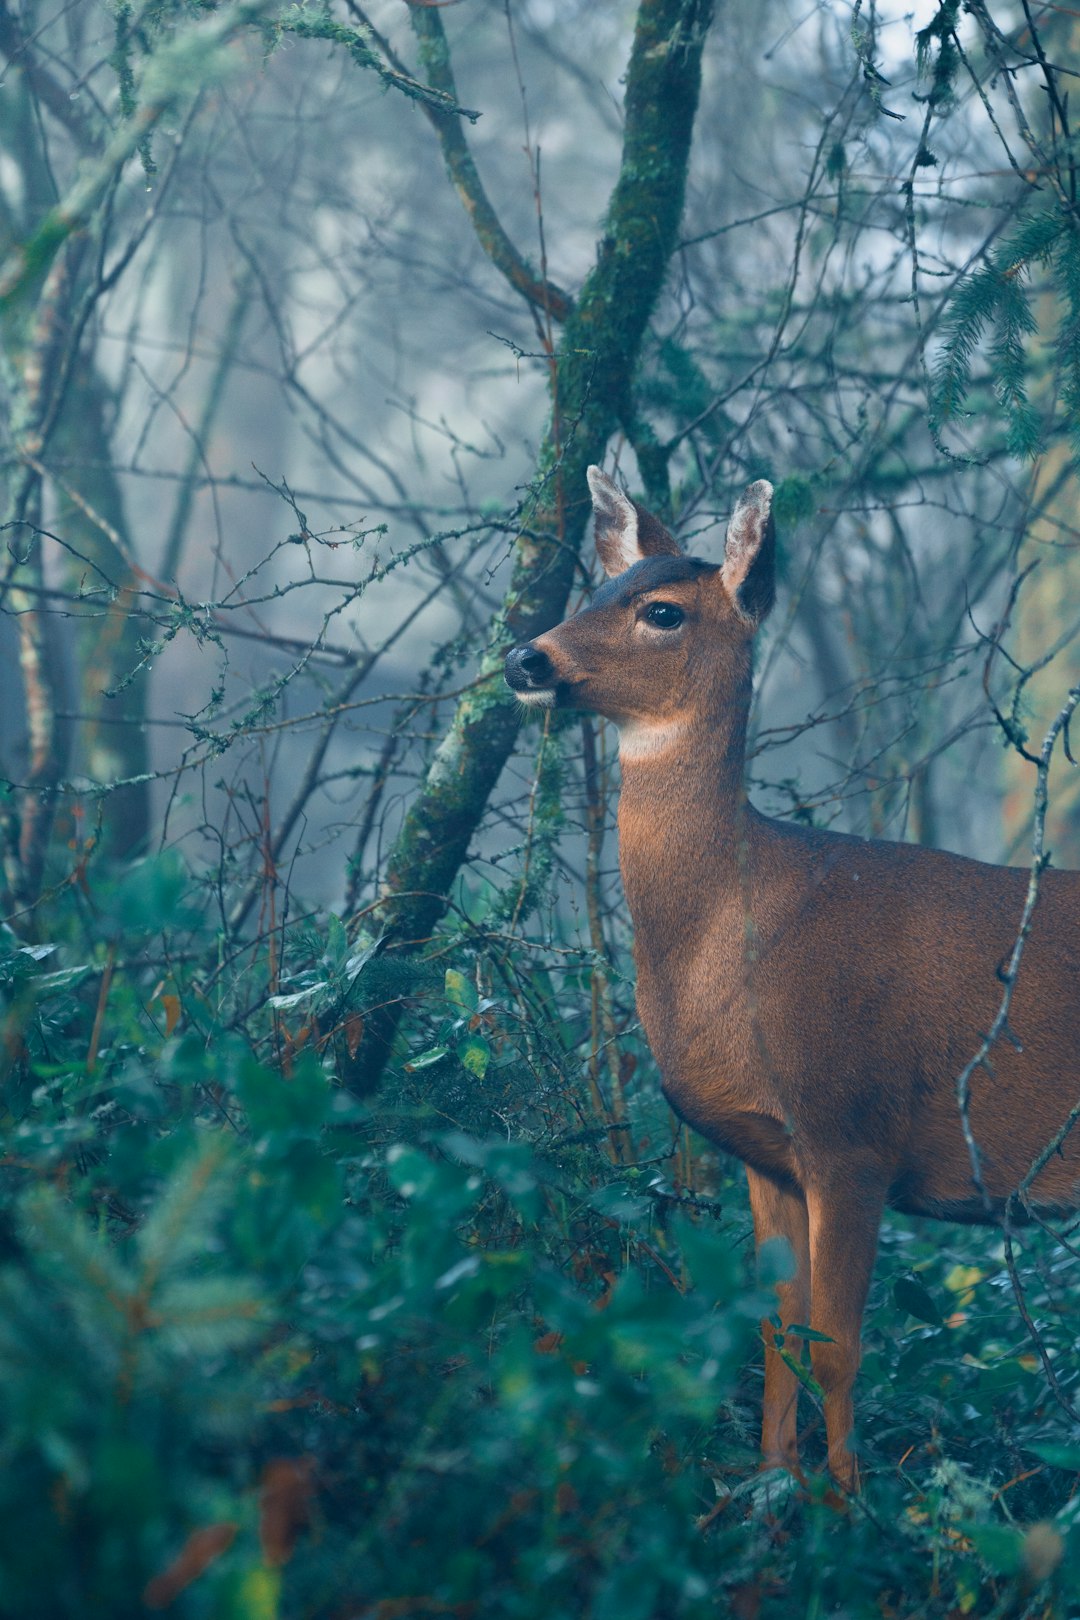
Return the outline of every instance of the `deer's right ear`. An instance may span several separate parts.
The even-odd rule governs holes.
[[[680,555],[680,547],[659,520],[624,494],[596,465],[586,470],[595,516],[595,540],[597,552],[607,575],[615,577],[646,557],[661,554]]]
[[[775,592],[775,529],[772,511],[773,487],[767,480],[759,480],[747,487],[740,497],[728,525],[722,574],[722,581],[739,616],[755,630],[773,606]]]

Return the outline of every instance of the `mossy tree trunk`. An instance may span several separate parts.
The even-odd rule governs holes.
[[[143,717],[143,685],[137,682],[117,699],[106,696],[136,666],[143,626],[131,610],[136,580],[119,484],[113,469],[109,425],[114,406],[80,331],[97,272],[90,232],[84,232],[61,244],[38,293],[10,301],[0,318],[0,356],[10,407],[5,435],[13,469],[4,488],[3,515],[16,541],[3,558],[0,609],[17,617],[27,754],[26,769],[8,767],[20,785],[10,793],[4,812],[5,876],[9,899],[25,908],[35,903],[42,885],[57,812],[64,799],[57,786],[70,773],[100,784],[146,777],[148,752]],[[13,84],[0,121],[6,151],[19,177],[20,213],[0,218],[0,258],[13,253],[58,197],[35,97],[67,126],[82,158],[89,162],[100,149],[78,110],[56,102],[54,82],[27,64],[25,44],[9,13],[0,10],[0,53],[10,59]],[[149,786],[141,779],[101,800],[105,848],[124,858],[145,845],[148,834]],[[39,531],[50,482],[63,546],[63,576],[80,605],[63,613],[50,596],[43,549],[49,542]],[[74,621],[78,633],[64,654],[64,618]]]
[[[143,851],[149,837],[150,794],[149,785],[150,756],[145,720],[147,672],[140,668],[142,644],[149,634],[134,605],[139,586],[121,488],[115,473],[108,421],[113,412],[107,389],[88,355],[77,356],[54,438],[62,479],[57,488],[61,531],[72,549],[67,573],[69,586],[76,594],[83,579],[95,591],[90,607],[82,611],[74,644],[79,722],[74,741],[74,769],[94,784],[124,783],[105,796],[102,807],[104,847],[112,857],[124,858]],[[87,580],[87,561],[94,572]]]
[[[626,87],[623,153],[594,266],[567,317],[554,355],[551,412],[517,546],[512,579],[481,664],[481,681],[462,697],[390,854],[384,883],[385,916],[396,950],[422,947],[446,909],[448,896],[502,769],[513,749],[518,723],[518,707],[501,680],[505,650],[550,628],[564,614],[590,512],[585,475],[588,464],[602,460],[612,431],[633,419],[633,377],[647,323],[661,289],[681,218],[693,126],[700,86],[702,52],[713,9],[711,0],[643,0],[638,11]],[[395,1010],[387,1007],[371,1018],[352,1084],[367,1090],[381,1074],[396,1026]]]

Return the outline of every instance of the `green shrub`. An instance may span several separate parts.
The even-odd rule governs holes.
[[[198,887],[175,863],[150,862],[56,921],[57,948],[4,942],[6,1144],[0,1285],[0,1613],[123,1617],[160,1609],[191,1617],[466,1615],[632,1619],[713,1613],[982,1614],[1077,1612],[1080,1541],[1070,1486],[1080,1455],[1034,1359],[1003,1271],[999,1235],[887,1225],[858,1398],[867,1487],[859,1502],[841,1503],[820,1473],[820,1438],[810,1433],[806,1486],[755,1472],[760,1317],[770,1300],[748,1277],[747,1217],[736,1179],[717,1202],[681,1198],[655,1162],[615,1163],[606,1128],[582,1129],[589,1103],[565,1039],[476,988],[484,965],[459,951],[460,967],[418,973],[398,1061],[380,1097],[359,1103],[338,1082],[335,1055],[385,976],[377,952],[348,947],[337,919],[288,943],[285,979],[253,948],[222,975],[217,940],[200,922]],[[1043,1238],[1027,1256],[1028,1299],[1068,1389],[1075,1388],[1065,1253]],[[663,1134],[647,1084],[630,1109],[637,1140]],[[533,1005],[564,994],[542,974]],[[581,995],[582,965],[566,994]]]

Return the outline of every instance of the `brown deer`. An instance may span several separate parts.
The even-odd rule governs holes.
[[[1008,1029],[972,1082],[967,1114],[977,1147],[978,1177],[962,1127],[956,1080],[977,1051],[1002,1001],[1002,971],[1017,938],[1029,874],[925,848],[844,835],[764,817],[749,803],[743,783],[753,636],[775,599],[772,487],[762,480],[746,489],[730,519],[722,565],[685,557],[664,526],[594,467],[589,470],[599,556],[608,577],[585,610],[506,657],[506,679],[523,703],[592,710],[617,724],[622,783],[618,816],[621,870],[635,933],[638,1008],[672,1108],[695,1130],[744,1161],[757,1242],[784,1237],[794,1253],[795,1274],[777,1287],[779,1319],[826,1335],[809,1346],[814,1375],[823,1391],[829,1466],[838,1483],[856,1489],[852,1391],[860,1357],[861,1323],[884,1207],[963,1222],[995,1220],[1080,1097],[1080,874],[1047,870],[1014,986]],[[774,1325],[767,1321],[762,1449],[767,1465],[797,1466],[797,1378],[778,1350]],[[1068,1132],[1024,1194],[1041,1211],[1064,1211],[1080,1203],[1080,1145]],[[789,1334],[783,1345],[798,1359],[802,1342]]]

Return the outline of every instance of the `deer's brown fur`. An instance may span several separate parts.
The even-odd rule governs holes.
[[[980,1190],[962,1132],[955,1083],[994,1018],[1024,903],[1028,874],[924,848],[847,836],[766,818],[749,805],[743,782],[753,634],[773,601],[771,486],[753,484],[733,514],[721,568],[683,558],[667,531],[591,468],[598,546],[610,578],[587,609],[508,657],[508,680],[526,701],[565,704],[605,714],[619,726],[622,787],[618,818],[622,875],[635,933],[638,1008],[671,1105],[684,1121],[745,1161],[757,1241],[784,1236],[796,1257],[795,1275],[778,1289],[781,1323],[808,1324],[833,1341],[810,1344],[813,1371],[824,1392],[830,1468],[841,1483],[855,1485],[852,1388],[859,1360],[861,1322],[883,1207],[962,1221],[994,1220],[1080,1096],[1080,874],[1047,870],[1013,994],[1009,1028],[992,1053],[993,1074],[975,1072],[968,1115],[981,1157]],[[767,1322],[763,1449],[767,1461],[795,1464],[798,1380],[776,1349]],[[1028,1196],[1046,1211],[1077,1207],[1080,1186],[1080,1130],[1040,1172]],[[676,628],[658,628],[644,616],[660,602],[683,611]]]

